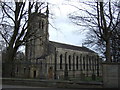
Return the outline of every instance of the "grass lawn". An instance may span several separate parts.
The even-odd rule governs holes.
[[[102,77],[96,77],[95,80],[92,79],[92,77],[87,77],[83,78],[82,79],[80,78],[71,78],[68,80],[74,81],[100,81],[101,82],[102,81]]]
[[[92,80],[92,77],[85,77],[84,81],[102,81],[102,77],[96,77],[95,80]]]

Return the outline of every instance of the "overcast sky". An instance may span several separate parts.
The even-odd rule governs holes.
[[[73,12],[77,9],[75,8],[74,7],[69,5],[69,3],[72,4],[76,4],[77,6],[77,2],[76,1],[78,0],[72,0],[72,2],[71,2],[67,0],[49,0],[50,4],[49,6],[50,10],[50,13],[53,13],[55,18],[51,20],[50,18],[50,22],[56,29],[57,27],[57,30],[55,29],[50,25],[49,28],[49,32],[50,36],[49,38],[50,40],[59,42],[69,44],[75,45],[82,46],[82,42],[84,41],[85,37],[85,33],[83,32],[80,33],[79,31],[80,29],[80,27],[79,27],[71,22],[72,21],[68,18],[68,14]]]
[[[78,5],[78,2],[76,2],[80,0],[41,0],[44,1],[49,2],[49,4],[50,14],[52,13],[53,15],[52,14],[53,19],[51,19],[51,15],[50,15],[50,19],[49,20],[51,25],[52,23],[52,27],[50,24],[49,26],[49,39],[52,41],[54,41],[67,44],[79,46],[82,46],[82,44],[85,39],[85,34],[87,33],[83,32],[79,32],[80,29],[83,29],[79,27],[71,22],[72,21],[68,18],[68,14],[69,14],[77,10],[77,9],[72,6],[68,5],[70,4],[74,5]],[[52,28],[54,27],[57,29]]]
[[[78,1],[80,0],[41,0],[44,1],[49,2],[50,15],[52,12],[53,16],[52,15],[53,19],[51,19],[51,15],[49,21],[50,21],[50,25],[51,23],[52,25],[53,26],[49,25],[49,37],[50,35],[49,39],[52,41],[54,41],[64,43],[73,45],[82,46],[82,44],[85,39],[85,34],[87,33],[83,32],[79,32],[81,28],[71,22],[72,21],[68,18],[68,14],[69,14],[77,10],[77,9],[72,6],[70,6],[70,4],[79,6],[80,7],[85,7],[83,6],[78,4]],[[57,30],[53,28],[53,27],[57,28]],[[84,0],[83,0],[81,1],[86,1]]]
[[[72,6],[68,5],[70,4],[78,6],[80,8],[82,8],[83,7],[88,9],[89,8],[82,5],[84,4],[79,5],[78,2],[79,1],[93,1],[91,0],[42,0],[43,1],[49,2],[50,15],[52,12],[53,16],[52,15],[53,19],[51,19],[51,16],[49,20],[51,22],[49,23],[53,25],[53,27],[50,24],[49,27],[49,35],[50,35],[49,39],[52,41],[53,41],[69,44],[78,46],[82,46],[82,43],[84,42],[86,35],[85,37],[86,33],[87,32],[80,32],[80,30],[84,29],[80,27],[79,27],[71,22],[72,21],[68,18],[68,14],[73,12],[77,10],[77,9]],[[120,1],[118,0],[110,0],[113,1]],[[54,27],[58,29],[57,30],[53,28]],[[105,0],[103,1],[107,1],[109,0]],[[38,0],[38,1],[42,1],[40,0]],[[5,0],[8,1],[10,0]],[[98,0],[101,1],[103,0]],[[0,38],[1,40],[1,35]]]
[[[71,21],[68,17],[67,15],[70,13],[71,13],[77,10],[77,9],[72,6],[71,7],[71,3],[73,5],[79,6],[77,7],[81,8],[83,7],[89,9],[89,7],[83,6],[84,5],[77,2],[83,2],[88,1],[92,2],[93,1],[94,3],[94,0],[45,0],[48,1],[50,4],[49,3],[50,13],[53,13],[55,18],[56,19],[50,20],[50,23],[59,30],[56,30],[50,26],[49,27],[50,40],[56,41],[58,42],[70,44],[75,45],[82,46],[82,44],[85,39],[86,32],[80,32],[79,34],[79,32],[82,28],[77,26],[71,22]],[[99,1],[103,1],[105,2],[110,0],[108,0],[97,0]],[[120,1],[118,0],[111,0],[112,1]]]
[[[50,35],[49,39],[52,41],[60,42],[63,43],[75,45],[80,45],[81,47],[82,43],[82,42],[85,36],[84,33],[78,33],[78,31],[80,28],[71,22],[72,21],[68,18],[68,14],[73,12],[77,9],[69,5],[69,3],[72,4],[70,3],[77,5],[77,2],[75,2],[79,0],[42,0],[43,1],[49,2],[50,15],[51,13],[54,14],[52,17],[54,17],[54,19],[52,19],[51,20],[51,15],[49,21],[50,21],[50,25],[51,23],[52,25],[53,26],[49,25],[49,35]],[[57,29],[52,28],[54,27]],[[41,0],[37,0],[40,1],[41,1]]]

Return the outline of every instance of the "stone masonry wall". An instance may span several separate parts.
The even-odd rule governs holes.
[[[120,63],[103,63],[103,83],[105,88],[118,88],[119,87],[120,88],[119,84],[120,86]]]

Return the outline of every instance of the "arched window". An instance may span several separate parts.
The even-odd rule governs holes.
[[[42,21],[42,29],[44,29],[44,21]]]
[[[24,75],[26,72],[26,67],[24,67]]]
[[[92,69],[94,72],[94,56],[92,56]]]
[[[60,56],[60,69],[62,69],[62,53]]]
[[[43,20],[39,22],[39,27],[40,29],[44,29],[44,21]]]
[[[85,71],[85,57],[83,57],[83,68]]]
[[[87,54],[86,59],[86,69],[88,72],[88,65],[89,59],[88,61],[89,58]]]
[[[83,70],[82,67],[82,53],[80,56],[80,70],[82,71]]]
[[[32,59],[32,55],[33,49],[32,44],[32,40],[30,40],[30,48],[29,53],[30,51],[30,57],[29,55],[30,59]]]
[[[16,68],[16,72],[18,73],[18,65]]]
[[[76,58],[76,68],[78,71],[78,55]]]
[[[41,21],[39,21],[39,28],[41,28]]]
[[[71,56],[69,54],[69,70],[71,70]]]
[[[75,70],[75,52],[73,55],[73,70]]]
[[[97,56],[95,59],[95,70],[97,70]]]
[[[89,56],[89,68],[91,71],[91,56]]]

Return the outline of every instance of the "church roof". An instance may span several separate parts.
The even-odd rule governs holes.
[[[83,51],[88,52],[95,53],[95,52],[86,47],[82,46],[83,47],[71,45],[57,42],[51,41],[49,41],[50,43],[56,47],[61,48],[74,50]]]

